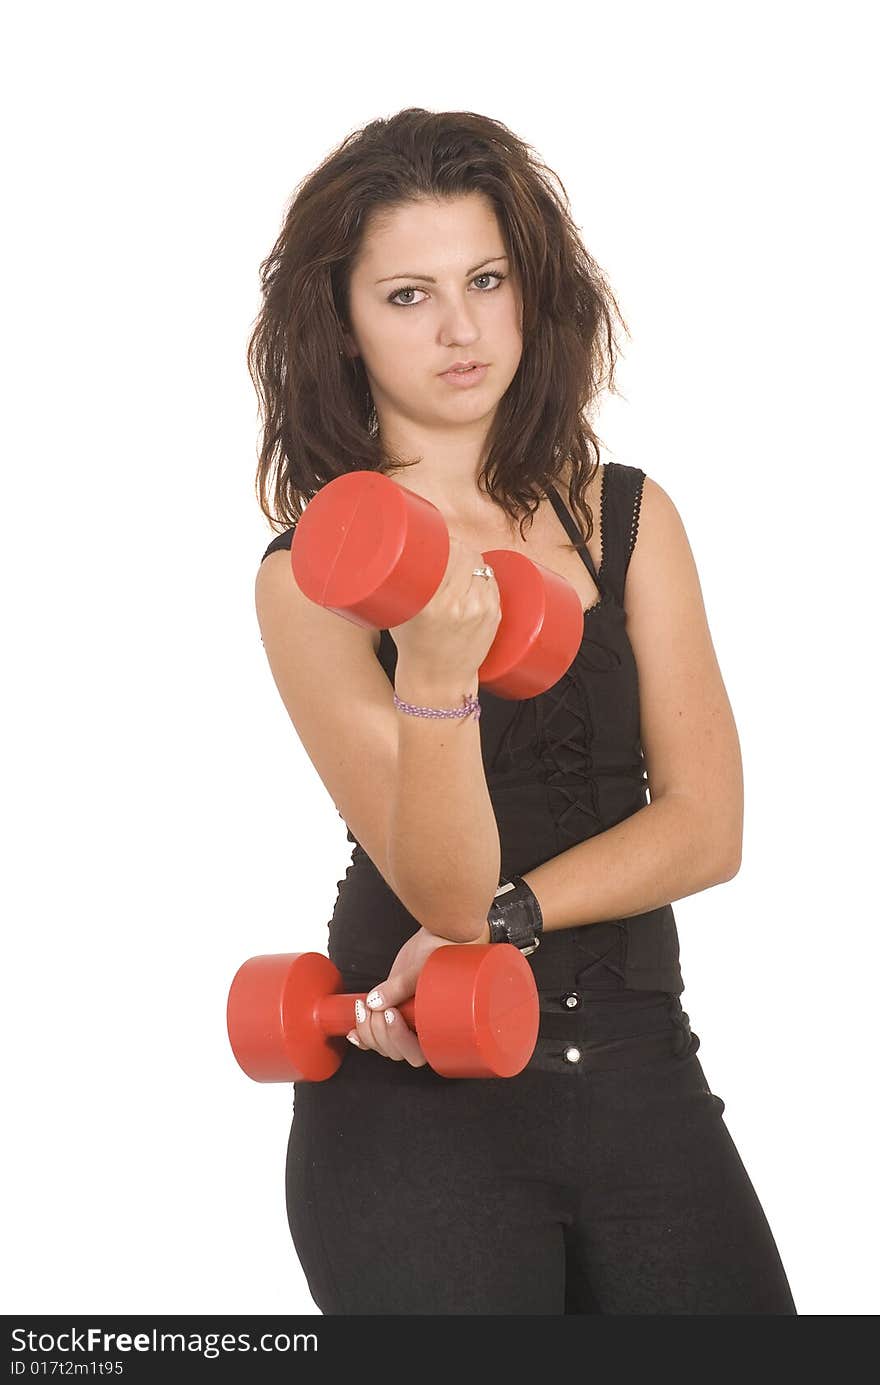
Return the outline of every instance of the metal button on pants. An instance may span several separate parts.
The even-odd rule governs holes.
[[[539,990],[540,1023],[537,1042],[527,1069],[582,1076],[594,1070],[625,1068],[672,1056],[686,1057],[698,1051],[700,1040],[690,1029],[689,1018],[677,997],[664,992],[615,992],[605,988],[595,992],[552,988]]]

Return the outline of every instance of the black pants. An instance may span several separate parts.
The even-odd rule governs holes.
[[[324,1314],[797,1314],[768,1221],[722,1117],[726,1104],[710,1091],[696,1052],[700,1043],[678,998],[664,992],[542,992],[539,1043],[527,1068],[514,1078],[452,1079],[348,1045],[339,1072],[322,1083],[297,1082],[285,1171],[290,1232],[314,1301]],[[349,974],[346,990],[370,989]]]

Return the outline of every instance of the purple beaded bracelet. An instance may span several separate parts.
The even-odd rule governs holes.
[[[475,720],[479,720],[481,713],[480,703],[476,697],[471,698],[463,695],[464,699],[462,708],[446,709],[439,709],[415,706],[402,701],[395,692],[394,697],[394,706],[400,710],[412,715],[437,718],[464,717],[474,714]]]
[[[479,720],[481,713],[481,708],[477,697],[470,698],[463,694],[463,704],[461,708],[449,709],[439,709],[415,706],[399,699],[395,691],[394,698],[394,706],[400,710],[412,715],[435,718],[457,718],[466,717],[473,713],[475,720]],[[473,571],[473,575],[482,576],[488,580],[494,575],[494,570],[487,565]]]

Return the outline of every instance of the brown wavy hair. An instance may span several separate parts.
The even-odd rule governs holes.
[[[493,206],[522,294],[522,354],[517,372],[499,403],[487,440],[489,451],[477,484],[521,527],[531,519],[549,485],[561,479],[570,458],[569,506],[583,517],[587,539],[593,534],[593,517],[584,495],[599,466],[600,444],[589,419],[602,386],[616,393],[614,316],[630,334],[603,274],[578,237],[564,185],[506,125],[480,114],[408,108],[353,131],[294,189],[275,245],[260,267],[261,304],[247,348],[247,366],[259,399],[262,432],[255,486],[261,510],[279,532],[297,521],[309,500],[329,481],[352,470],[394,471],[419,461],[392,455],[379,438],[378,420],[363,363],[342,350],[349,320],[349,277],[372,213],[418,201],[483,193]]]

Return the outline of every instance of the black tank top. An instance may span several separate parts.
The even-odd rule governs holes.
[[[502,876],[520,875],[634,814],[648,803],[641,741],[637,664],[627,634],[623,595],[627,569],[637,538],[644,471],[609,461],[604,468],[600,513],[602,557],[598,574],[587,549],[578,550],[596,584],[600,597],[584,614],[584,638],[571,666],[553,687],[536,697],[513,702],[479,688],[481,746],[487,785],[499,832]],[[679,962],[679,942],[673,909],[669,904],[639,915],[548,932],[528,959],[540,988],[655,990],[680,995],[684,988]],[[329,923],[329,956],[346,976],[384,980],[400,947],[419,927],[348,829],[353,853]],[[398,650],[387,630],[382,630],[377,657],[393,686]],[[551,486],[547,495],[572,542],[583,538],[559,493]],[[293,527],[273,539],[263,555],[292,545]]]

